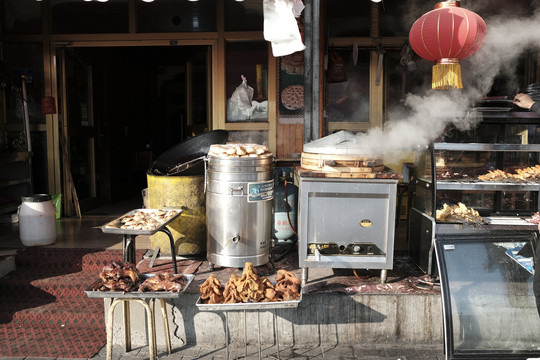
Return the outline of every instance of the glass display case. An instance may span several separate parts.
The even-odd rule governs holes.
[[[538,192],[540,188],[540,144],[494,144],[472,143],[434,143],[423,153],[417,153],[415,172],[416,192],[414,207],[431,216],[446,204],[450,206],[461,203],[477,211],[481,217],[508,216],[529,216],[538,210]]]
[[[488,237],[480,236],[473,239],[459,236],[446,237],[436,242],[436,251],[440,266],[445,332],[445,352],[448,359],[524,359],[537,358],[540,353],[540,343],[538,337],[540,333],[540,321],[533,291],[533,261],[534,247],[537,242],[536,232],[501,231]]]
[[[414,201],[409,213],[409,254],[419,267],[432,277],[440,279],[443,303],[446,357],[450,359],[524,359],[539,356],[540,348],[537,335],[540,330],[540,321],[533,291],[533,281],[538,260],[538,225],[530,220],[540,208],[540,145],[536,140],[537,128],[532,119],[508,116],[504,119],[483,122],[478,128],[465,133],[450,130],[441,139],[416,154],[414,174],[412,181],[414,188]]]

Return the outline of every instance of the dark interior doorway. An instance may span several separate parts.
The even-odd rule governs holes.
[[[95,165],[98,206],[120,202],[135,197],[141,197],[141,192],[146,186],[146,173],[152,160],[174,145],[202,132],[209,130],[208,97],[209,92],[208,85],[210,76],[208,72],[209,46],[177,46],[171,47],[148,46],[144,47],[81,47],[68,49],[72,55],[79,58],[81,62],[92,67],[92,88],[94,123],[97,129],[97,136],[95,146]]]

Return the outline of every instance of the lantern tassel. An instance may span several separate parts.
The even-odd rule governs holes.
[[[432,75],[432,88],[440,90],[457,89],[463,88],[461,74],[461,68],[459,62],[455,59],[441,59],[444,60],[439,62],[433,66]]]

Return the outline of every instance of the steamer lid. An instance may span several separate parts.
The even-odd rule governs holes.
[[[303,151],[307,153],[319,154],[342,155],[369,155],[380,156],[379,154],[375,153],[371,150],[367,149],[358,136],[346,131],[340,131],[335,133],[308,143],[303,145]]]

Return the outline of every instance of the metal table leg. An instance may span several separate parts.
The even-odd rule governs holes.
[[[275,326],[276,337],[277,351],[277,358],[280,359],[280,355],[279,336],[279,331],[278,326],[276,313],[276,309],[273,309],[273,315]]]
[[[165,339],[168,353],[171,354],[172,352],[171,342],[170,337],[170,333],[169,329],[168,318],[166,308],[166,303],[164,299],[160,298],[161,309],[163,322],[164,323]]]
[[[226,320],[225,326],[225,330],[226,348],[226,360],[230,359],[229,358],[229,337],[228,318],[228,311],[225,311],[225,322]],[[107,360],[109,360],[108,358]]]
[[[165,227],[159,230],[159,231],[163,232],[168,235],[170,242],[171,255],[173,264],[174,272],[174,274],[178,274],[177,268],[176,257],[175,247],[173,235],[167,227]]]
[[[247,359],[247,325],[246,316],[247,318],[246,310],[244,310],[244,333],[245,345],[245,349],[244,358]]]
[[[123,311],[123,315],[124,337],[124,344],[125,352],[127,352],[131,351],[131,335],[130,328],[131,330],[130,321],[130,306],[129,301],[122,301]]]
[[[136,235],[130,235],[124,234],[123,237],[123,261],[135,264],[136,259],[135,252],[135,241]]]
[[[113,338],[114,311],[117,305],[121,302],[125,304],[130,301],[134,301],[140,303],[145,308],[147,316],[149,340],[149,344],[150,360],[157,360],[157,354],[155,324],[154,313],[151,306],[143,300],[135,298],[136,299],[116,299],[111,303],[108,314],[107,333],[107,360],[112,360]],[[129,317],[129,313],[124,313],[124,326],[126,326],[126,318]],[[126,333],[130,332],[130,328],[124,329]],[[131,348],[131,344],[129,344],[129,348]],[[127,324],[129,324],[128,320]],[[127,339],[126,344],[127,346]]]

